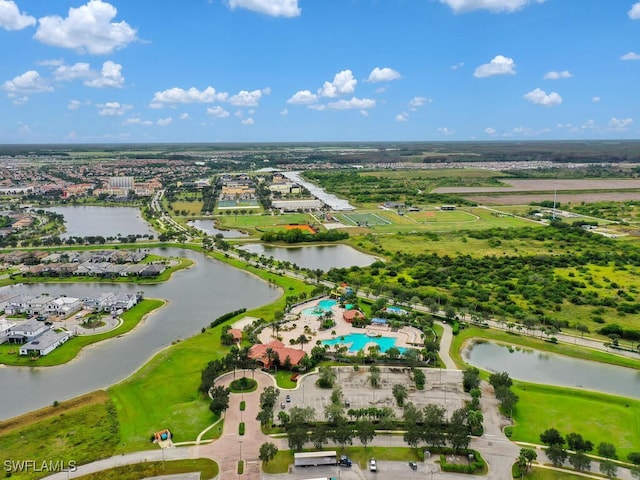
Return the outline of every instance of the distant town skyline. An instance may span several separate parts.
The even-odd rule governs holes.
[[[640,2],[631,0],[583,0],[576,2],[557,0],[191,0],[180,2],[89,0],[46,2],[31,0],[0,0],[0,40],[4,48],[0,66],[0,143],[298,142],[636,139],[640,137],[638,80],[640,76]]]

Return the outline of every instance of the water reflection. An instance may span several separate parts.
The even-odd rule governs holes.
[[[562,355],[524,348],[514,348],[507,345],[490,342],[479,342],[464,351],[465,361],[479,368],[493,372],[507,372],[512,378],[535,383],[588,389],[621,396],[640,398],[640,371],[629,368],[610,365],[573,358]]]

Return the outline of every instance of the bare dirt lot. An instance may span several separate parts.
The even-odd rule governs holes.
[[[613,202],[632,200],[638,200],[640,197],[640,192],[613,192],[591,193],[583,193],[577,192],[566,194],[557,194],[555,197],[556,201],[562,204],[574,203],[574,204],[582,202],[589,203],[601,201],[615,201]],[[483,205],[527,205],[532,202],[553,201],[554,197],[553,193],[547,194],[528,194],[496,195],[489,196],[485,195],[475,195],[464,197]]]
[[[510,192],[529,192],[544,191],[601,190],[640,189],[640,180],[636,179],[608,179],[604,180],[582,179],[509,179],[503,181],[506,185],[503,187],[442,187],[434,189],[432,193],[477,193]]]

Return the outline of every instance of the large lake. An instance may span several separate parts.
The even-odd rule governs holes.
[[[152,253],[165,256],[186,257],[196,261],[192,268],[175,273],[170,281],[158,285],[106,284],[33,284],[0,288],[0,298],[12,293],[40,294],[45,292],[77,297],[105,291],[144,291],[145,297],[167,299],[169,304],[151,316],[134,330],[120,338],[114,338],[85,348],[76,359],[69,363],[54,367],[16,367],[0,366],[0,420],[14,416],[89,392],[105,388],[122,380],[136,371],[154,354],[178,339],[185,339],[196,334],[217,317],[243,307],[250,309],[269,303],[280,296],[279,290],[245,272],[186,249],[171,248],[167,249],[152,249]]]
[[[340,244],[336,245],[318,246],[284,247],[277,247],[260,244],[248,244],[238,248],[249,252],[274,258],[279,261],[288,261],[297,265],[302,268],[319,269],[326,271],[332,268],[345,268],[353,266],[368,266],[377,260],[376,257],[363,253],[347,245]]]
[[[139,209],[132,207],[107,207],[85,206],[57,206],[46,209],[64,216],[66,232],[60,237],[65,238],[73,236],[81,237],[92,236],[115,237],[119,234],[123,236],[136,235],[157,234],[143,218]]]
[[[614,366],[526,348],[511,346],[490,342],[478,342],[466,349],[463,354],[467,363],[491,372],[507,372],[512,378],[539,384],[547,384],[598,391],[610,394],[628,397],[640,398],[640,370]]]

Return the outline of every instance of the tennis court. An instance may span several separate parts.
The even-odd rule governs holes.
[[[375,213],[370,212],[364,213],[350,213],[333,214],[337,217],[345,224],[356,226],[379,226],[392,224],[391,221]]]

